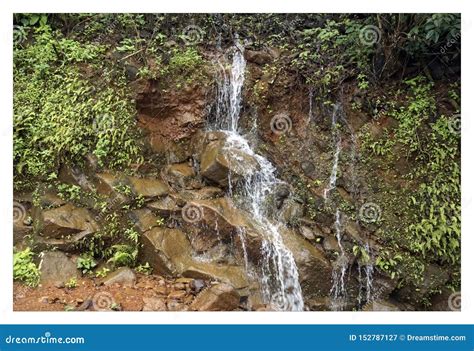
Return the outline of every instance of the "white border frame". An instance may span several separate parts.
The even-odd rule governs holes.
[[[462,65],[462,112],[463,116],[462,143],[463,160],[462,165],[463,220],[462,225],[462,312],[157,312],[153,313],[135,312],[77,312],[73,313],[57,312],[12,312],[12,214],[12,110],[12,14],[16,12],[168,12],[180,13],[195,12],[207,13],[232,12],[238,13],[273,12],[285,13],[306,12],[344,13],[349,12],[443,12],[462,13],[463,26],[462,33],[462,63],[474,62],[472,42],[474,44],[473,14],[467,12],[471,1],[454,0],[446,1],[407,0],[381,1],[366,0],[320,1],[290,2],[286,0],[241,0],[233,2],[205,0],[169,1],[164,2],[145,0],[115,0],[111,2],[91,0],[60,2],[53,0],[19,0],[12,2],[7,0],[0,2],[1,34],[0,67],[2,71],[0,94],[2,113],[0,128],[0,146],[2,171],[0,175],[0,222],[2,226],[0,252],[0,324],[211,324],[389,324],[472,324],[474,320],[473,274],[468,270],[474,266],[473,242],[474,218],[469,215],[472,211],[473,185],[465,180],[474,179],[473,164],[468,158],[474,153],[474,137],[468,134],[474,132],[468,120],[473,114],[473,68],[467,64]]]

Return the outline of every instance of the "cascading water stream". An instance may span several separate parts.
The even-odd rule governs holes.
[[[332,120],[332,128],[333,140],[335,145],[335,149],[333,159],[333,164],[332,168],[329,182],[328,186],[324,189],[323,196],[326,201],[330,192],[333,188],[334,190],[337,179],[338,164],[339,160],[339,156],[341,149],[341,139],[337,123],[338,123],[338,115],[340,107],[339,104],[336,104],[333,111]]]
[[[281,310],[302,311],[304,306],[302,293],[298,278],[298,271],[293,255],[284,244],[281,234],[282,225],[272,218],[268,205],[270,196],[274,193],[275,187],[282,183],[275,175],[276,171],[272,164],[265,158],[255,153],[245,138],[238,131],[238,124],[241,107],[241,93],[244,82],[246,63],[243,54],[243,48],[237,43],[233,56],[232,65],[230,70],[220,63],[221,70],[218,79],[215,129],[223,131],[227,134],[226,145],[229,150],[236,149],[240,150],[257,161],[259,170],[247,175],[239,185],[237,189],[233,189],[233,183],[229,180],[229,194],[238,193],[240,199],[239,204],[252,215],[252,220],[264,236],[263,241],[263,259],[259,264],[260,280],[262,287],[262,297],[265,302],[270,303],[274,309]],[[246,256],[244,236],[241,232],[239,236]]]
[[[363,258],[364,262],[358,262],[359,283],[359,287],[358,302],[360,307],[364,303],[370,302],[373,298],[372,294],[373,288],[373,277],[374,269],[372,261],[372,257],[369,243],[365,243],[364,249],[366,254],[366,258]]]
[[[331,290],[331,294],[332,300],[331,307],[334,311],[343,308],[345,300],[346,295],[345,282],[345,278],[348,265],[348,259],[345,253],[345,251],[342,245],[342,226],[340,212],[338,208],[336,212],[335,226],[337,242],[340,250],[340,252],[334,268],[333,267],[332,280],[333,282]]]

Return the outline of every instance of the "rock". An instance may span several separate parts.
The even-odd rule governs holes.
[[[159,227],[155,227],[143,234],[141,238],[142,248],[140,252],[140,259],[144,262],[149,262],[155,273],[171,276],[176,275],[183,270],[187,260],[186,255],[190,258],[192,254],[191,245],[183,232],[177,229],[171,229]]]
[[[207,186],[197,190],[184,190],[174,196],[181,198],[180,199],[185,202],[196,200],[205,200],[212,199],[224,196],[224,191],[217,187]]]
[[[159,197],[169,194],[169,188],[163,181],[156,179],[142,178],[132,177],[128,177],[128,181],[129,181],[135,193],[142,196],[146,198],[150,198]]]
[[[186,163],[182,163],[178,164],[172,164],[165,167],[162,171],[162,177],[170,184],[179,188],[185,188],[189,183],[196,175],[193,168]]]
[[[89,180],[87,176],[79,167],[75,166],[66,165],[62,165],[59,172],[58,178],[62,183],[72,184],[80,186],[83,190],[88,191],[92,191],[94,187],[93,186],[93,182]]]
[[[192,290],[195,294],[200,292],[206,285],[204,281],[201,279],[195,279],[191,281],[190,286]]]
[[[305,176],[312,178],[316,169],[313,162],[305,161],[303,161],[300,165],[301,168]]]
[[[208,251],[221,241],[228,242],[235,239],[241,258],[244,252],[241,252],[241,239],[245,240],[245,245],[249,258],[256,261],[261,256],[262,242],[262,237],[256,230],[248,214],[236,208],[231,199],[226,197],[216,199],[196,201],[190,202],[183,208],[182,215],[185,227],[194,249],[199,252]],[[193,213],[197,215],[196,219],[191,217]]]
[[[97,193],[110,197],[114,203],[119,204],[130,202],[132,195],[139,195],[148,198],[160,197],[169,194],[169,187],[161,180],[150,178],[145,178],[118,176],[108,173],[100,173],[96,175],[96,183]],[[118,186],[129,187],[133,194],[128,194],[126,195],[119,191]]]
[[[131,199],[118,191],[117,191],[116,187],[120,185],[126,184],[126,180],[125,180],[110,173],[99,173],[95,175],[95,187],[98,194],[106,196],[109,198],[108,203],[109,208],[116,208],[125,203],[129,202]]]
[[[133,222],[136,228],[141,232],[145,232],[158,225],[157,220],[158,222],[158,217],[154,215],[154,213],[150,209],[144,208],[129,212],[128,215],[129,219]]]
[[[434,264],[425,265],[425,269],[423,273],[423,280],[422,284],[418,286],[414,286],[413,284],[408,284],[396,292],[397,300],[411,304],[418,304],[422,305],[424,297],[430,295],[430,292],[442,289],[445,285],[449,278],[449,274],[446,269],[444,269],[438,265]]]
[[[197,261],[192,265],[188,266],[182,273],[183,276],[194,278],[196,279],[213,280],[224,282],[231,285],[237,289],[242,289],[248,286],[247,275],[243,267],[223,264],[217,264]]]
[[[258,168],[258,163],[254,157],[241,149],[227,144],[225,140],[218,140],[216,141],[211,141],[205,148],[201,156],[201,175],[208,179],[217,183],[222,187],[228,186],[229,178],[234,182],[242,178],[255,172]]]
[[[344,221],[344,230],[347,235],[355,242],[360,243],[366,242],[368,240],[363,235],[361,232],[357,223],[348,219],[349,218],[345,218]]]
[[[167,196],[147,204],[147,207],[151,209],[155,212],[161,216],[165,217],[169,217],[176,214],[180,213],[181,209],[178,205],[177,201],[171,196]]]
[[[275,196],[275,205],[277,209],[280,209],[282,206],[284,202],[290,195],[290,188],[289,190],[288,186],[280,186],[276,189],[275,193],[274,198]]]
[[[47,191],[44,195],[40,197],[40,204],[41,208],[49,208],[58,207],[63,205],[66,204],[66,201],[60,198],[56,193],[51,191]]]
[[[153,267],[155,273],[170,276],[180,276],[189,278],[217,280],[225,282],[233,286],[238,289],[248,285],[247,278],[243,267],[225,265],[209,262],[203,262],[195,258],[193,252],[191,244],[185,234],[180,229],[171,229],[160,227],[156,227],[144,233],[141,237],[140,261],[147,262]]]
[[[98,230],[98,226],[91,214],[86,208],[78,208],[71,204],[67,204],[60,207],[40,212],[37,224],[36,231],[40,233],[40,235],[46,238],[52,238],[56,239],[74,235],[80,233],[84,235],[96,232]]]
[[[142,311],[166,311],[167,307],[165,303],[162,299],[153,297],[144,297],[143,299],[144,305]]]
[[[75,262],[62,252],[58,251],[52,251],[50,252],[43,252],[40,254],[41,260],[39,265],[40,275],[40,282],[42,285],[53,286],[59,284],[65,284],[72,278],[78,278],[79,274]]]
[[[191,309],[199,311],[231,311],[237,309],[239,306],[240,301],[240,297],[236,290],[231,286],[227,284],[219,284],[211,287],[201,292],[196,298],[191,305]]]
[[[139,71],[137,67],[130,65],[126,65],[125,67],[127,79],[130,81],[134,81],[138,77],[138,73]]]
[[[302,236],[309,240],[313,240],[315,239],[315,235],[314,235],[312,230],[311,229],[311,228],[305,226],[301,226],[300,228],[299,226],[299,230]]]
[[[247,61],[254,63],[258,65],[264,65],[270,63],[276,58],[279,56],[279,52],[274,49],[264,48],[266,49],[258,51],[250,50],[245,50],[244,55]]]
[[[282,208],[280,212],[280,217],[287,223],[294,224],[297,220],[303,216],[303,206],[300,204],[294,201],[287,201],[289,200],[285,201]]]
[[[299,278],[300,284],[305,298],[323,297],[329,295],[332,284],[332,267],[330,263],[322,252],[296,233],[288,229],[283,229],[281,233],[284,242],[286,246],[292,253],[298,268]]]
[[[400,311],[401,309],[396,305],[395,304],[388,301],[382,300],[378,300],[367,303],[362,310],[365,311]]]
[[[100,283],[107,286],[115,284],[118,284],[122,286],[126,286],[133,287],[136,281],[136,276],[134,272],[130,268],[126,267],[122,267],[111,273],[106,277],[101,280]]]

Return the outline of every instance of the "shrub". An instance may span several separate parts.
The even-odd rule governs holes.
[[[36,287],[38,285],[40,276],[39,270],[35,263],[33,262],[34,254],[30,249],[31,248],[26,248],[25,250],[14,253],[13,270],[13,276],[14,280],[18,280],[23,282],[27,285],[32,287]]]

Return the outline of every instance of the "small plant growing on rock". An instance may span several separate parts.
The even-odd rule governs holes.
[[[34,262],[33,263],[34,253],[29,249],[31,248],[26,248],[25,250],[14,253],[13,272],[13,276],[14,280],[18,280],[23,282],[27,285],[32,287],[36,287],[39,283],[40,273],[38,268]]]
[[[77,263],[77,268],[81,270],[83,274],[85,274],[91,272],[97,265],[97,264],[93,257],[89,254],[85,254],[78,258]]]
[[[77,279],[74,277],[70,278],[65,284],[65,287],[69,289],[73,289],[77,287]]]
[[[133,266],[136,260],[138,253],[138,249],[132,246],[128,245],[113,245],[112,248],[114,252],[113,256],[107,262],[112,264],[116,267],[125,266]]]
[[[149,275],[151,274],[153,269],[147,261],[144,265],[140,265],[135,268],[136,272],[147,275]]]
[[[95,273],[96,278],[103,278],[107,276],[107,275],[110,271],[110,269],[105,267],[99,270]]]

